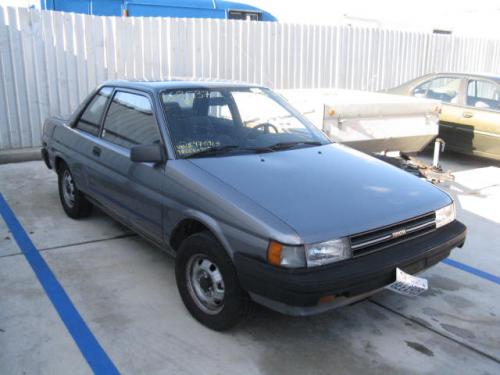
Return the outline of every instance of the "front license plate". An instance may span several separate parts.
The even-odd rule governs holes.
[[[391,284],[387,285],[386,288],[392,291],[403,295],[410,296],[417,296],[428,289],[428,282],[425,278],[416,277],[406,273],[397,267],[396,272],[396,281]]]

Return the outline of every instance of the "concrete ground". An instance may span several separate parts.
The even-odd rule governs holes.
[[[75,221],[66,217],[59,203],[55,174],[38,161],[0,165],[0,191],[102,347],[122,374],[333,374],[367,373],[442,374],[500,374],[500,284],[443,263],[421,274],[429,280],[430,290],[417,298],[408,298],[385,291],[369,300],[313,317],[291,318],[259,307],[251,320],[226,333],[217,333],[205,328],[192,319],[184,307],[177,292],[172,259],[100,212],[96,212],[88,219]],[[0,218],[0,374],[88,374],[92,372],[4,222]],[[442,185],[457,198],[458,218],[470,228],[466,246],[454,251],[450,258],[498,277],[500,270],[500,163],[451,154],[444,157],[442,165],[456,172],[456,183]]]

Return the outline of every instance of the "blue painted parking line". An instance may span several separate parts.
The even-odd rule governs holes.
[[[35,247],[1,193],[0,194],[0,213],[20,248],[49,298],[82,354],[94,373],[98,375],[104,374],[108,375],[119,374],[119,372],[113,363],[92,333],[65,291],[39,252]]]
[[[483,271],[473,267],[457,261],[447,258],[449,259],[444,259],[442,262],[446,264],[474,275],[493,282],[497,284],[500,284],[500,277],[494,275]]]

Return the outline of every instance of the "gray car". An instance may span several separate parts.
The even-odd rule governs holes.
[[[432,185],[390,165],[347,147],[332,142],[280,97],[265,87],[232,83],[179,81],[157,82],[106,82],[95,90],[69,118],[51,117],[44,124],[42,155],[48,167],[57,171],[62,207],[71,218],[88,217],[94,204],[159,247],[175,256],[177,285],[184,304],[195,318],[212,329],[221,330],[232,327],[248,312],[252,300],[286,314],[309,315],[354,302],[370,295],[396,280],[396,269],[413,274],[430,267],[449,255],[451,250],[465,242],[465,226],[455,219],[455,206],[450,196]]]

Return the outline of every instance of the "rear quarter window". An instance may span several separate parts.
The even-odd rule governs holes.
[[[108,87],[104,87],[96,94],[84,111],[80,117],[75,127],[78,129],[93,135],[98,136],[100,128],[102,117],[108,101],[112,91],[112,88]]]

